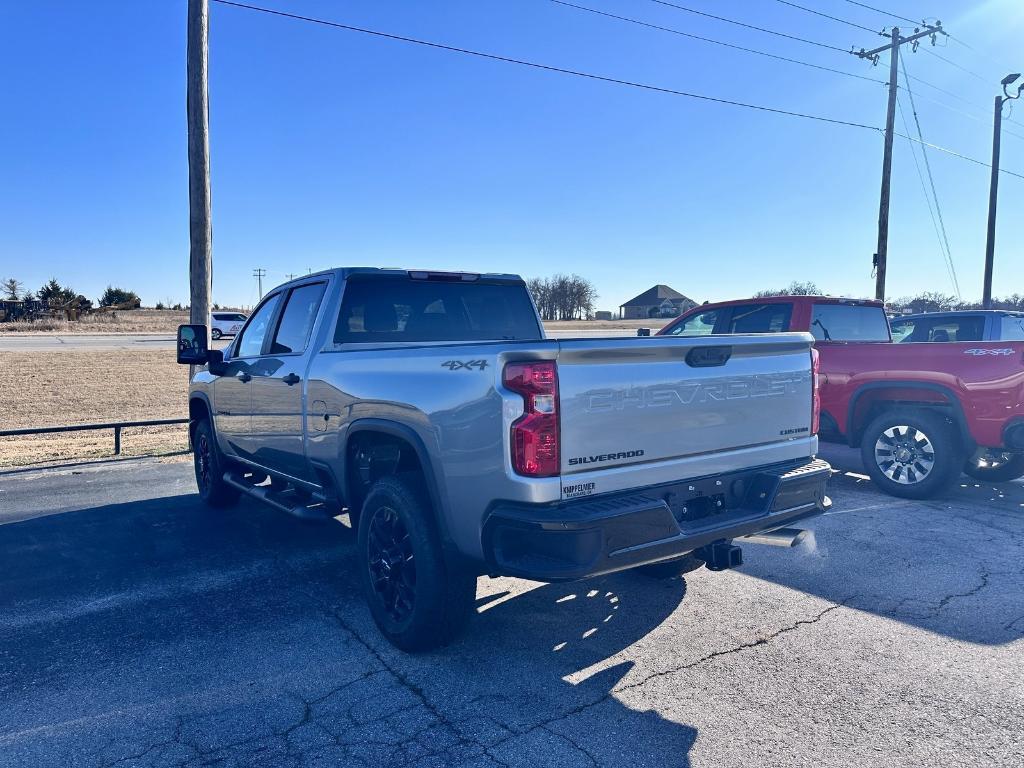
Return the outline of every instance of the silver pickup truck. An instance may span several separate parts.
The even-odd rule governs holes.
[[[703,565],[717,571],[743,562],[737,539],[776,530],[826,509],[829,464],[817,458],[816,356],[808,333],[692,338],[547,339],[525,284],[514,275],[343,268],[314,274],[270,290],[226,349],[210,349],[205,326],[181,326],[178,337],[178,362],[207,366],[194,374],[188,400],[198,493],[211,506],[224,506],[247,494],[299,518],[331,520],[346,510],[357,533],[358,575],[376,623],[387,638],[403,650],[425,649],[446,642],[473,611],[477,575],[509,575],[544,581],[571,580],[640,566],[656,574],[681,573]]]

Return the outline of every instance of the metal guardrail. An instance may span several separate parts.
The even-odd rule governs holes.
[[[4,437],[37,434],[110,429],[114,430],[114,455],[121,455],[121,429],[131,427],[144,427],[183,424],[190,422],[188,418],[114,422],[89,424],[15,429],[9,430],[0,430],[0,437]]]

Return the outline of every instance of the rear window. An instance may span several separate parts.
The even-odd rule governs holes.
[[[984,317],[975,315],[971,316],[952,316],[948,317],[938,316],[905,319],[896,321],[892,324],[893,340],[902,343],[951,342],[978,341],[983,340],[984,330]]]
[[[883,308],[879,306],[839,304],[814,304],[810,331],[818,341],[867,341],[890,342],[889,327]]]
[[[792,310],[792,305],[787,303],[775,303],[756,305],[739,305],[733,308],[729,326],[728,333],[777,333],[787,331]]]
[[[1001,326],[1001,340],[1024,340],[1024,316],[1003,316]]]
[[[364,343],[511,340],[538,340],[543,337],[524,283],[441,281],[354,275],[347,280],[334,337],[334,343]]]

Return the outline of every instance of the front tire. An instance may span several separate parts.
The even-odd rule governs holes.
[[[368,493],[358,517],[358,556],[360,579],[365,597],[375,622],[384,636],[398,648],[411,652],[429,650],[449,641],[461,630],[473,612],[477,579],[471,571],[446,561],[429,503],[418,483],[400,476],[387,476],[377,480]]]
[[[212,328],[211,335],[213,340],[219,340],[223,335],[221,330],[216,328]]]
[[[195,476],[200,498],[209,506],[216,508],[224,508],[232,505],[238,501],[241,492],[224,482],[225,461],[217,445],[210,422],[204,418],[197,423],[193,433],[193,449]]]
[[[964,473],[975,479],[985,482],[1004,482],[1011,481],[1024,476],[1024,453],[1011,453],[996,451],[991,451],[983,449],[968,459],[963,468]]]
[[[909,499],[927,499],[947,491],[959,478],[963,462],[963,450],[952,426],[942,414],[924,409],[889,410],[873,420],[864,431],[861,443],[862,460],[868,473],[876,484],[888,494]]]

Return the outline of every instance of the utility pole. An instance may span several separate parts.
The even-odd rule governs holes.
[[[208,56],[209,0],[188,0],[187,37],[187,102],[190,232],[190,323],[209,326],[212,288],[212,238],[209,133]]]
[[[290,281],[295,279],[296,275],[295,273],[290,273],[285,275],[288,281],[289,280]]]
[[[890,34],[891,40],[889,44],[867,51],[862,49],[854,54],[861,58],[870,60],[877,65],[880,53],[890,51],[890,69],[888,85],[888,96],[878,223],[877,247],[873,262],[876,279],[876,300],[885,301],[885,288],[887,261],[892,161],[895,113],[897,101],[899,49],[902,44],[911,43],[915,51],[921,38],[931,36],[934,44],[934,36],[941,31],[941,23],[937,21],[935,25],[926,25],[923,30],[918,27],[910,37],[901,37],[899,27],[893,27]]]
[[[262,279],[266,274],[266,270],[262,268],[257,268],[253,270],[253,276],[257,279],[258,283],[258,289],[259,299],[262,299],[263,295],[262,286]]]
[[[983,290],[983,309],[992,309],[992,285],[994,261],[994,251],[1000,153],[1002,114],[1003,103],[1008,100],[1020,98],[1024,85],[1018,86],[1015,96],[1009,93],[1008,87],[1022,76],[1019,72],[1007,76],[1001,82],[1004,94],[995,96],[993,134],[993,142],[986,245]]]

